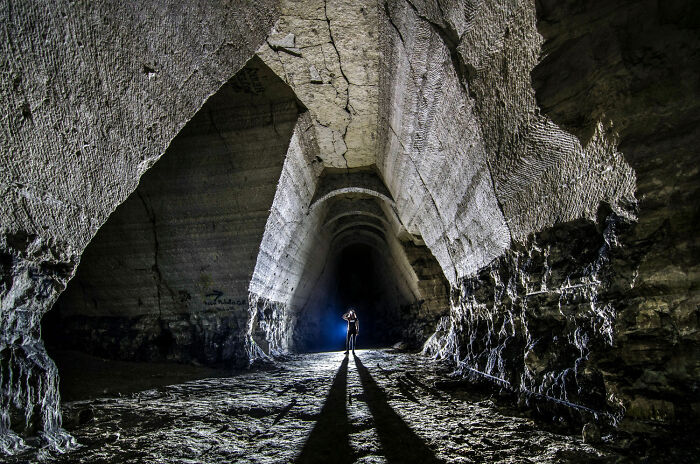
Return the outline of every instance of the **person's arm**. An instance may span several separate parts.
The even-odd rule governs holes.
[[[347,321],[348,319],[348,314],[350,313],[345,313],[342,317],[342,319]]]
[[[359,319],[357,319],[355,320],[356,330],[356,334],[359,335]]]

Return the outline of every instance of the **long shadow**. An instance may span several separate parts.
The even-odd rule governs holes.
[[[346,408],[346,404],[348,356],[346,355],[334,379],[327,398],[316,423],[300,454],[295,462],[299,464],[321,463],[325,464],[332,463],[348,464],[354,462],[353,451],[349,443],[349,437],[350,427]]]
[[[388,403],[386,395],[357,356],[353,356],[364,391],[368,407],[373,416],[377,432],[385,455],[389,463],[401,464],[414,463],[442,463],[427,445],[403,420],[391,407]]]

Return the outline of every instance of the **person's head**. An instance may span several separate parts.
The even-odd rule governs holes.
[[[348,312],[348,315],[353,316],[357,317],[356,316],[355,310],[352,308],[350,308]]]

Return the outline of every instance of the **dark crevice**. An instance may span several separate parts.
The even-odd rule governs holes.
[[[137,188],[136,193],[143,205],[147,216],[151,224],[151,228],[153,236],[154,250],[153,257],[154,263],[151,269],[155,278],[157,299],[158,315],[159,321],[162,321],[161,292],[162,276],[158,262],[159,250],[159,245],[155,212],[153,210],[148,204],[143,194]]]
[[[333,47],[336,53],[338,60],[338,64],[340,72],[347,85],[346,94],[346,101],[344,109],[348,115],[349,119],[348,123],[345,127],[344,131],[342,135],[343,141],[345,144],[345,139],[350,121],[352,121],[352,114],[350,110],[350,82],[344,71],[341,57],[338,49],[336,45],[331,25],[331,21],[328,15],[327,8],[327,0],[324,0],[324,15],[328,28],[330,43]],[[341,156],[342,156],[346,164],[346,168],[349,173],[349,164],[344,152]],[[346,150],[347,152],[347,145]]]

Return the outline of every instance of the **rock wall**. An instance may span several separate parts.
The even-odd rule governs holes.
[[[455,285],[460,275],[474,271],[499,255],[507,248],[510,239],[508,229],[494,193],[479,125],[473,114],[473,105],[450,61],[450,52],[440,36],[427,21],[423,21],[409,2],[384,2],[381,48],[383,55],[380,83],[380,143],[377,164],[397,204],[397,210],[408,231],[421,237],[439,262],[451,284]]]
[[[522,282],[541,282],[546,276],[523,265],[523,255],[545,235],[560,229],[577,236],[576,228],[566,229],[572,221],[584,230],[596,221],[601,204],[609,205],[610,213],[626,224],[637,220],[636,181],[641,172],[632,170],[621,134],[606,120],[596,120],[583,140],[561,129],[540,111],[530,76],[540,60],[542,41],[537,29],[535,5],[529,2],[485,2],[385,2],[384,50],[386,67],[382,88],[393,88],[381,102],[380,120],[388,127],[383,165],[390,190],[398,200],[400,216],[417,218],[412,228],[426,239],[455,288],[451,317],[435,337],[442,341],[428,350],[450,356],[464,366],[506,379],[516,386],[596,407],[604,407],[636,419],[660,419],[673,401],[682,408],[692,401],[692,385],[670,388],[673,400],[660,400],[658,382],[684,376],[674,367],[652,381],[638,370],[636,386],[632,388],[625,372],[641,364],[624,355],[626,339],[637,336],[640,320],[630,321],[625,291],[633,288],[641,251],[626,237],[639,226],[626,226],[615,242],[623,259],[605,263],[596,292],[584,295],[568,288],[564,278],[536,299]],[[551,268],[575,281],[590,273],[594,261],[582,249],[600,249],[603,239],[600,231],[596,240],[580,249],[566,234],[555,233],[545,246],[570,256],[571,263]],[[691,350],[695,323],[686,321],[692,310],[677,314],[683,349],[655,334],[653,345],[664,344],[657,357],[680,360],[682,372],[694,372],[692,357],[679,352]],[[651,403],[641,400],[639,407],[625,389],[656,391]],[[465,179],[485,177],[490,183],[471,182],[471,190],[464,193],[450,183],[453,174],[462,188]],[[561,315],[561,294],[582,304]],[[436,166],[447,165],[445,158],[455,160],[450,173],[429,173]],[[567,346],[566,353],[553,360],[545,348]],[[612,341],[590,319],[604,319],[607,333],[612,325]],[[686,242],[689,230],[682,226],[675,240]],[[556,83],[543,84],[543,92],[553,92]],[[686,177],[696,176],[695,170],[684,164]],[[415,174],[409,175],[412,153],[423,153],[411,162]],[[466,159],[472,161],[461,172],[459,166]],[[453,126],[444,121],[462,118]],[[455,128],[471,130],[453,135]],[[571,54],[568,63],[575,63],[578,57]],[[553,101],[568,101],[559,94]],[[399,175],[404,176],[400,182],[390,180]],[[596,342],[582,342],[583,335]],[[601,351],[590,354],[592,345]],[[405,194],[414,199],[400,201]],[[692,308],[688,300],[680,306]],[[568,81],[562,91],[571,90]],[[534,330],[541,325],[545,333]]]
[[[538,62],[541,39],[536,29],[534,5],[529,2],[423,2],[397,1],[384,3],[383,50],[382,96],[380,118],[384,143],[378,163],[408,229],[423,236],[453,285],[463,276],[470,275],[503,253],[512,240],[522,242],[530,233],[580,217],[594,219],[600,201],[607,201],[619,215],[629,214],[624,204],[634,201],[634,173],[615,147],[615,140],[601,129],[586,147],[539,112],[529,74]]]
[[[638,220],[619,237],[625,261],[633,273],[632,284],[619,290],[614,349],[606,363],[606,380],[623,400],[629,421],[623,426],[636,430],[676,422],[697,421],[700,416],[700,392],[697,380],[700,374],[700,296],[698,292],[698,264],[700,260],[697,229],[699,213],[697,147],[700,142],[700,90],[697,85],[697,64],[700,48],[698,9],[690,2],[627,1],[620,3],[587,1],[583,2],[537,2],[537,26],[544,38],[543,59],[533,71],[533,82],[538,103],[549,116],[585,141],[601,121],[619,134],[619,148],[635,171],[637,178]]]
[[[275,196],[265,228],[264,235],[257,258],[255,268],[249,289],[252,293],[270,300],[289,304],[296,303],[295,298],[303,301],[310,290],[308,280],[303,278],[306,271],[320,272],[318,261],[322,261],[328,246],[328,238],[321,227],[323,218],[326,212],[326,208],[309,209],[323,167],[316,157],[319,149],[312,128],[313,123],[309,115],[305,114],[300,119],[294,131],[285,159],[283,168]]]
[[[83,253],[77,273],[42,324],[48,341],[62,348],[77,349],[115,359],[150,361],[168,360],[246,366],[245,336],[248,323],[248,291],[269,211],[272,204],[290,139],[300,109],[292,92],[258,58],[254,58],[210,99],[172,142],[159,162],[144,175],[136,191],[114,212]]]
[[[274,2],[236,2],[214,5],[207,2],[141,2],[117,5],[112,2],[79,3],[62,1],[45,4],[37,2],[2,2],[0,11],[4,19],[0,27],[3,36],[0,91],[4,117],[0,136],[2,201],[0,205],[2,265],[0,340],[2,383],[0,402],[0,433],[2,450],[12,450],[23,446],[17,433],[26,436],[41,431],[50,443],[66,445],[60,434],[55,369],[39,338],[39,321],[71,277],[84,247],[113,210],[136,188],[140,175],[158,159],[172,139],[212,93],[240,69],[268,34],[276,15]]]
[[[625,412],[620,398],[609,395],[611,389],[605,378],[612,347],[616,340],[615,326],[620,293],[629,286],[633,266],[623,259],[619,236],[631,224],[602,206],[597,222],[581,219],[560,224],[531,235],[524,243],[516,243],[501,257],[479,271],[475,276],[464,278],[453,292],[453,308],[449,323],[425,345],[426,354],[451,358],[465,375],[477,373],[496,377],[513,389],[543,395],[610,414],[618,421]]]
[[[448,276],[456,268],[451,318],[443,321],[427,351],[453,357],[460,365],[498,376],[517,387],[615,412],[625,428],[636,431],[697,416],[697,258],[697,241],[691,225],[697,222],[697,170],[691,154],[697,138],[697,88],[688,86],[697,79],[689,64],[697,54],[697,15],[688,3],[623,2],[415,2],[385,2],[386,40],[383,51],[411,77],[394,93],[403,96],[424,92],[415,112],[408,112],[388,95],[381,105],[390,129],[411,127],[420,137],[396,136],[402,143],[388,150],[389,156],[415,140],[438,140],[419,162],[456,152],[437,117],[421,120],[437,100],[444,109],[458,100],[474,131],[458,140],[477,140],[468,153],[453,158],[476,157],[492,179],[495,198],[510,236],[502,247],[484,246],[499,258],[491,262],[488,253],[470,252],[469,260],[455,265],[455,245],[499,223],[480,221],[481,227],[460,227],[458,233],[432,232],[445,238],[430,244]],[[429,187],[435,210],[443,212],[445,179],[442,174],[439,186]],[[603,233],[606,217],[618,219],[613,241]],[[585,251],[609,249],[610,257],[601,261]],[[458,91],[439,93],[455,79],[462,87],[462,97]],[[542,253],[553,253],[560,261],[541,266]],[[398,114],[415,115],[412,123],[393,123]],[[385,87],[399,81],[387,70]],[[418,227],[434,229],[439,222],[431,219]],[[458,218],[474,213],[458,209]],[[440,82],[430,90],[430,78]],[[543,288],[533,294],[532,283]]]
[[[411,349],[419,350],[423,345],[434,334],[440,319],[448,314],[450,305],[450,285],[441,267],[428,247],[423,244],[416,244],[412,242],[402,242],[406,256],[417,276],[419,291],[421,299],[415,303],[402,308],[398,317],[401,321],[398,325],[401,329],[401,337],[404,347]]]
[[[323,168],[317,157],[319,150],[312,127],[314,123],[308,113],[299,118],[289,146],[275,196],[266,225],[249,288],[250,308],[250,325],[248,329],[251,344],[249,351],[252,360],[262,357],[287,353],[294,348],[293,334],[296,326],[296,309],[304,305],[323,269],[323,265],[328,249],[328,236],[320,226],[327,209],[319,207],[313,211],[308,210]]]

